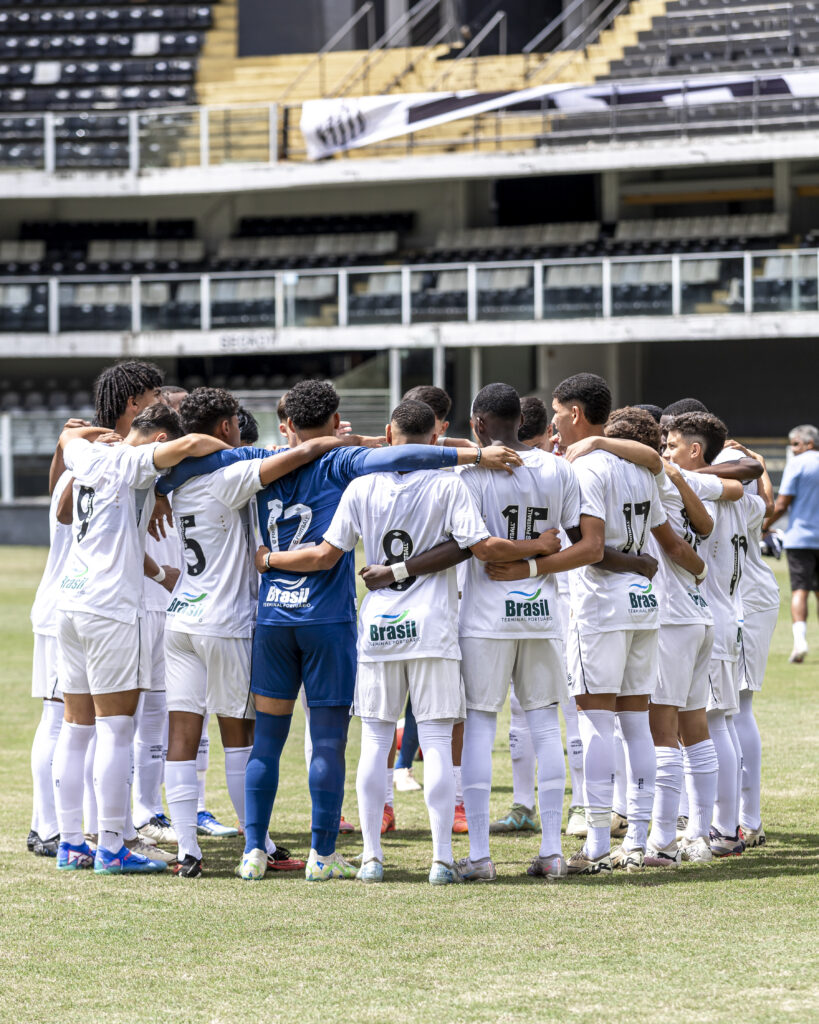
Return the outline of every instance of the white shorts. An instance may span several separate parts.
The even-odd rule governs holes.
[[[720,710],[730,714],[736,714],[739,709],[738,685],[739,667],[737,662],[713,659],[709,666],[709,692],[707,706],[707,711]]]
[[[413,712],[417,722],[437,720],[464,720],[466,709],[459,662],[454,659],[420,658],[416,659],[373,662],[359,662],[353,704],[353,713],[362,718],[374,718],[382,721],[397,722],[403,716],[408,692],[411,698]]]
[[[168,710],[187,712],[203,715],[208,712],[224,717],[238,719],[255,719],[255,704],[250,689],[251,638],[215,637],[165,630],[165,678]]]
[[[165,645],[164,638],[166,619],[166,612],[158,610],[146,610],[143,615],[142,622],[149,662],[149,688],[153,691],[165,691]]]
[[[40,699],[62,700],[62,694],[58,682],[58,654],[56,637],[44,634],[34,633],[34,642],[32,668],[32,697]]]
[[[585,694],[615,694],[623,696],[652,695],[656,685],[658,660],[658,629],[644,630],[624,630],[596,633],[581,634],[576,626],[570,630],[567,657],[570,692],[574,697]]]
[[[743,624],[739,666],[739,689],[757,692],[761,690],[767,664],[769,650],[778,617],[779,608],[746,614]]]
[[[503,708],[512,678],[517,699],[523,711],[550,706],[568,698],[563,643],[558,639],[519,638],[507,640],[477,637],[461,637],[460,644],[462,657],[461,670],[463,677],[467,709],[498,713]]]
[[[713,627],[705,624],[683,624],[679,625],[662,625],[659,630],[658,653],[658,681],[651,699],[652,704],[672,706],[684,711],[691,711],[706,708],[708,696],[708,673],[713,645]]]
[[[77,611],[57,611],[58,671],[61,687],[65,694],[88,693],[93,695],[122,692],[149,688],[148,667],[149,660],[140,619],[130,624],[90,613]]]

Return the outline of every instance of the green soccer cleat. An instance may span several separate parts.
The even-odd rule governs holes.
[[[268,856],[266,851],[258,848],[243,854],[241,863],[235,868],[235,875],[244,880],[261,880],[265,875],[268,864]]]
[[[336,879],[354,879],[357,874],[357,868],[335,852],[327,857],[319,857],[315,850],[311,849],[308,861],[305,870],[305,877],[308,882],[315,882]]]
[[[514,804],[506,816],[490,824],[489,830],[491,834],[520,832],[523,831],[539,831],[539,825],[535,811],[520,804]]]

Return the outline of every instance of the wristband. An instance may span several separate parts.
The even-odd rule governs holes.
[[[160,566],[157,574],[151,577],[154,581],[160,584],[165,580],[166,574],[164,568]]]
[[[391,567],[395,582],[399,582],[409,578],[409,573],[406,566],[406,561],[391,564]]]
[[[708,564],[705,562],[703,571],[701,576],[694,576],[695,582],[699,585],[705,580],[708,574]]]
[[[526,560],[529,566],[529,577],[531,578],[535,577],[539,575],[536,559],[534,558],[529,558]]]
[[[474,464],[476,467],[480,463],[482,456],[482,450],[478,447],[475,452],[475,460]]]
[[[269,557],[272,552],[268,551],[265,556],[265,566],[266,570],[270,571]]]

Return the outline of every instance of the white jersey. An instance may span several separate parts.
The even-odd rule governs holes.
[[[367,564],[397,563],[453,538],[463,550],[489,537],[463,482],[454,474],[421,470],[403,474],[392,472],[369,475],[353,480],[344,492],[324,540],[345,552],[353,549],[359,536],[363,539]],[[434,657],[460,660],[458,641],[458,594],[455,567],[442,572],[409,578],[377,591],[367,593],[360,610],[358,650],[360,662],[372,662]]]
[[[597,450],[573,462],[573,467],[579,480],[581,493],[581,513],[601,519],[605,524],[605,544],[622,552],[640,554],[647,546],[652,529],[667,521],[654,478],[648,469],[633,464],[603,451]],[[654,583],[637,574],[608,572],[592,564],[577,569],[570,574],[572,619],[582,633],[605,632],[620,630],[656,629],[659,625],[659,604]]]
[[[170,566],[183,572],[185,564],[181,538],[175,527],[165,524],[166,537],[156,540],[148,533],[146,537],[146,553],[160,566]],[[163,584],[158,583],[149,577],[144,576],[144,607],[146,611],[166,611],[171,599],[171,595]],[[181,574],[177,586],[183,581]]]
[[[512,475],[466,467],[460,474],[490,535],[512,540],[530,539],[552,528],[572,529],[580,524],[580,488],[572,466],[564,460],[538,449],[519,452],[524,462]],[[546,574],[514,583],[490,580],[483,563],[473,558],[468,561],[460,612],[459,631],[461,636],[501,639],[524,638],[563,638],[563,632],[558,608],[557,576],[566,574]]]
[[[72,541],[61,581],[57,608],[66,611],[81,611],[127,623],[134,623],[141,609],[144,553],[144,530],[140,531],[137,512],[136,490],[151,487],[159,474],[153,462],[156,444],[133,446],[123,444],[111,446],[74,439],[64,449],[64,462],[74,475]]]
[[[714,504],[714,529],[709,538],[700,544],[699,553],[708,565],[708,574],[701,588],[714,616],[714,637],[713,658],[717,660],[736,661],[739,655],[743,614],[740,592],[740,582],[748,549],[747,516],[750,505],[744,496],[740,501],[721,501]]]
[[[651,551],[658,560],[659,566],[656,578],[661,596],[661,607],[660,618],[661,625],[713,624],[713,618],[704,594],[694,581],[692,575],[672,561],[655,541]],[[680,492],[663,470],[656,478],[660,498],[672,529],[696,550],[704,539],[694,531],[688,518]],[[681,471],[685,481],[705,505],[712,518],[716,515],[712,504],[720,499],[723,489],[722,483],[718,477],[686,471]]]
[[[251,499],[264,487],[259,476],[262,459],[254,459],[236,463],[212,473],[191,479],[175,490],[173,496],[174,517],[184,545],[184,573],[167,609],[166,630],[211,636],[245,638],[252,637],[256,609],[257,577],[251,547],[255,506]]]
[[[56,636],[56,607],[63,567],[71,545],[72,535],[71,526],[62,524],[57,520],[57,510],[59,502],[72,475],[67,469],[58,480],[51,498],[49,513],[49,528],[50,546],[45,568],[37,590],[31,612],[32,629],[34,633],[43,635]]]

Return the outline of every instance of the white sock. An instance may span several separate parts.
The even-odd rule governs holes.
[[[688,824],[685,831],[685,836],[690,839],[703,838],[708,839],[713,816],[717,790],[718,760],[713,740],[709,738],[696,744],[683,748],[682,752],[685,781],[685,788],[688,793]]]
[[[497,717],[495,713],[468,709],[465,723],[462,761],[463,797],[469,830],[470,858],[475,862],[489,857],[490,796],[492,777],[492,750],[496,733]],[[425,775],[426,780],[426,749],[424,745]]]
[[[687,784],[683,784],[680,795],[679,807],[678,812],[678,817],[681,816],[687,818],[689,817],[689,796]],[[710,821],[710,814],[709,816],[709,823]]]
[[[253,746],[233,748],[226,747],[224,751],[225,757],[225,774],[228,792],[241,828],[244,829],[245,815],[245,782],[246,766]]]
[[[793,622],[792,627],[794,645],[796,648],[807,649],[807,640],[806,638],[807,622]]]
[[[387,768],[386,777],[386,790],[385,803],[390,806],[394,806],[394,769],[390,768]]]
[[[386,795],[387,762],[395,730],[394,723],[368,718],[361,718],[361,747],[356,779],[356,789],[364,847],[362,857],[362,862],[375,858],[383,862],[383,855],[380,832]]]
[[[623,737],[626,758],[628,831],[623,845],[627,849],[641,848],[645,852],[649,825],[654,800],[656,771],[656,757],[647,711],[639,712],[617,712]]]
[[[99,845],[113,854],[122,848],[125,829],[130,788],[129,782],[134,725],[132,715],[117,715],[96,718],[97,743],[94,764],[94,785],[98,810]]]
[[[627,780],[626,757],[621,725],[616,716],[614,730],[614,769],[615,775],[612,802],[612,809],[623,817],[627,818]]]
[[[743,763],[742,751],[739,739],[734,723],[734,715],[730,715],[726,717],[726,723],[734,748],[737,761],[737,772],[735,781],[736,797],[736,827],[738,830],[739,824],[739,814],[741,794]],[[735,835],[736,831],[730,834]]]
[[[59,737],[63,720],[63,704],[59,701],[43,700],[41,718],[34,736],[31,752],[31,768],[33,787],[33,807],[31,828],[43,839],[52,839],[59,831],[56,813],[52,768],[55,748]]]
[[[145,825],[161,806],[161,788],[164,770],[164,758],[167,747],[168,721],[166,695],[164,691],[146,691],[141,694],[135,720],[134,753],[133,817],[137,829]]]
[[[656,783],[652,815],[651,845],[656,849],[661,849],[669,845],[676,838],[676,821],[678,816],[680,795],[683,781],[683,757],[679,747],[667,747],[661,746],[655,748],[656,762]]]
[[[742,753],[742,776],[739,820],[743,829],[758,830],[761,826],[760,792],[761,788],[761,738],[753,710],[753,691],[746,690],[740,692],[740,712],[734,718],[734,726],[739,739]]]
[[[610,830],[615,768],[614,743],[615,712],[606,710],[578,710],[578,726],[584,753],[584,803],[588,828],[588,835],[584,847],[588,856],[595,860],[610,851]]]
[[[203,726],[196,758],[196,767],[198,786],[198,792],[197,811],[206,811],[206,777],[209,764],[209,736],[208,731],[209,713],[205,713],[203,720]]]
[[[94,774],[93,769],[97,742],[96,727],[88,745],[85,758],[83,774],[83,819],[85,832],[93,835],[99,832],[97,802],[94,784]]]
[[[738,768],[736,752],[732,737],[727,726],[725,711],[714,710],[707,713],[709,731],[716,753],[718,765],[716,794],[713,815],[713,826],[722,834],[731,837],[735,835],[738,820],[737,797],[737,774]]]
[[[80,845],[83,841],[83,809],[84,763],[87,749],[95,732],[95,725],[82,725],[64,721],[55,747],[52,766],[56,814],[61,840],[72,845]]]
[[[540,856],[546,857],[562,853],[560,835],[566,770],[558,714],[558,705],[526,711],[526,717],[537,761],[538,781],[538,798],[542,829]]]
[[[453,861],[451,837],[455,805],[455,785],[452,760],[452,738],[453,720],[418,722],[419,742],[424,753],[424,794],[430,820],[433,849],[433,859],[449,864]]]
[[[453,765],[453,772],[455,788],[455,798],[456,806],[463,804],[464,799],[463,794],[462,771],[462,765]]]
[[[132,800],[135,766],[134,743],[132,742],[129,748],[129,758],[128,789],[126,807],[125,826],[123,832],[124,841],[129,841],[137,838],[137,834],[133,819],[132,808]]]
[[[532,810],[535,806],[535,774],[536,768],[535,753],[525,714],[515,694],[514,685],[510,689],[510,704],[511,716],[509,732],[510,753],[512,762],[513,790],[512,802]]]
[[[583,806],[583,748],[578,726],[578,713],[575,700],[572,696],[566,703],[561,705],[565,723],[566,735],[566,747],[572,793],[570,802],[570,806]]]
[[[198,792],[196,760],[188,761],[167,761],[165,767],[165,780],[166,796],[169,812],[178,841],[178,860],[182,861],[186,855],[191,855],[201,860],[202,854],[196,835]]]

